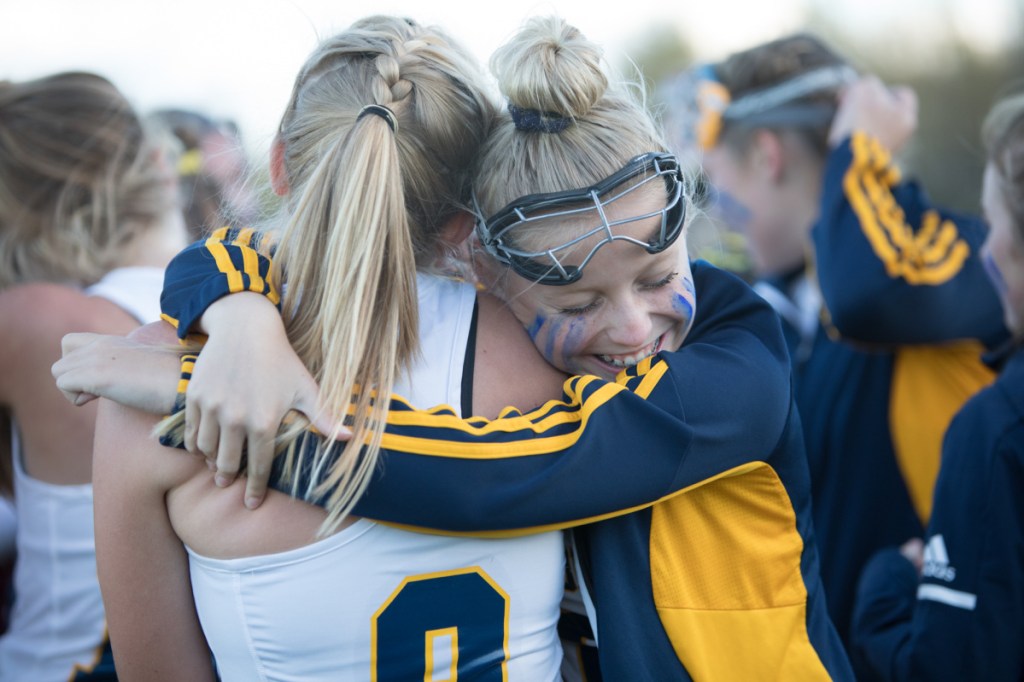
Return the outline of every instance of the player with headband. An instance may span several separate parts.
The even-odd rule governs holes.
[[[916,184],[902,179],[892,157],[914,132],[917,116],[915,95],[905,88],[888,88],[873,77],[858,77],[847,62],[814,36],[799,34],[751,48],[682,75],[672,104],[687,113],[678,120],[678,134],[699,156],[718,197],[716,210],[746,236],[760,281],[754,286],[780,313],[794,362],[796,389],[813,479],[814,523],[822,547],[822,575],[833,620],[845,641],[857,575],[872,552],[919,536],[930,513],[942,435],[956,409],[993,376],[980,360],[981,351],[1005,338],[998,301],[977,256],[986,231],[982,221],[934,207]],[[857,669],[858,675],[870,680],[871,671]]]

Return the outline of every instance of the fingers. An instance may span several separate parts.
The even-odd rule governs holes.
[[[186,391],[185,412],[185,425],[183,437],[183,443],[186,450],[191,453],[196,454],[201,454],[197,447],[197,438],[199,427],[201,413],[197,401],[188,399],[188,394]]]
[[[236,424],[230,424],[226,427],[219,430],[219,438],[216,444],[216,468],[215,483],[220,487],[226,487],[234,481],[239,472],[244,441],[244,432],[241,427]],[[203,435],[201,431],[198,441],[201,447],[205,444],[203,440]],[[212,420],[206,420],[207,424]]]
[[[338,422],[329,414],[319,407],[319,387],[314,378],[306,373],[306,379],[301,386],[293,406],[298,411],[307,416],[316,432],[324,436],[335,434],[335,439],[339,441],[348,441],[352,434],[350,430]]]
[[[904,557],[913,564],[920,574],[923,567],[924,559],[924,544],[922,539],[918,538],[913,538],[902,545],[899,550]]]
[[[77,406],[89,401],[85,400],[79,402],[82,396],[92,395],[81,392],[81,388],[77,385],[73,375],[62,367],[58,367],[59,361],[50,369],[57,387],[65,398],[72,404]]]
[[[184,444],[187,451],[205,457],[209,468],[215,472],[215,483],[222,488],[231,484],[239,473],[245,432],[240,420],[226,418],[215,411],[202,409],[199,405],[192,404],[186,398]]]
[[[911,88],[902,86],[889,86],[876,76],[867,75],[848,86],[841,94],[837,111],[828,137],[830,144],[835,145],[858,130],[873,137],[894,153],[900,151],[913,134],[917,126],[917,95]]]
[[[91,343],[104,335],[94,333],[84,332],[66,334],[62,339],[61,344],[62,356],[66,356],[70,353]]]
[[[95,399],[97,395],[89,391],[90,383],[89,370],[93,368],[89,366],[84,367],[85,373],[79,370],[82,363],[75,357],[68,357],[71,353],[90,344],[102,335],[88,333],[67,334],[62,340],[62,357],[51,366],[51,374],[55,380],[55,384],[67,400],[75,406],[81,406]]]
[[[915,122],[918,114],[918,98],[915,90],[906,86],[896,86],[890,89],[890,91],[893,97],[897,102],[900,109]]]
[[[247,447],[247,476],[245,498],[245,505],[250,509],[255,509],[260,505],[265,497],[274,456],[274,432],[260,429],[249,432]]]
[[[91,393],[83,392],[79,392],[74,398],[71,402],[76,406],[81,406],[86,404],[100,397]],[[67,393],[64,394],[67,396]]]

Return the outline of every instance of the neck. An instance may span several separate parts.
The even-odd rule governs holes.
[[[184,221],[179,211],[166,213],[155,225],[140,231],[127,247],[117,266],[122,267],[143,267],[148,266],[165,268],[169,261],[188,244]]]

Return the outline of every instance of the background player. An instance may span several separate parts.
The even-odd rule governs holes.
[[[950,679],[1020,680],[1024,672],[1024,656],[1019,645],[1024,638],[1024,559],[1019,551],[1024,533],[1024,353],[1021,345],[1024,338],[1024,95],[1018,94],[998,102],[985,120],[983,137],[988,156],[981,201],[990,227],[983,256],[1003,305],[1005,322],[1014,338],[990,358],[1001,370],[996,382],[968,401],[951,423],[943,444],[943,457],[925,543],[918,540],[905,546],[902,553],[894,548],[880,552],[868,563],[860,582],[851,638],[878,675],[887,680]]]
[[[996,296],[977,257],[986,229],[980,220],[935,208],[918,185],[903,180],[890,155],[905,144],[917,125],[916,100],[911,91],[887,88],[875,78],[858,76],[842,57],[814,36],[798,34],[739,52],[719,63],[689,71],[695,126],[690,137],[701,147],[705,172],[718,191],[721,212],[747,235],[760,280],[755,289],[779,311],[793,359],[797,397],[811,469],[815,529],[821,545],[823,579],[833,622],[846,640],[857,575],[872,552],[920,534],[929,515],[943,432],[958,407],[993,376],[980,360],[981,351],[1005,338]]]
[[[53,385],[49,367],[60,357],[62,336],[75,331],[126,333],[142,323],[159,320],[159,294],[167,261],[186,243],[184,222],[175,200],[173,165],[158,137],[151,136],[124,95],[109,80],[92,73],[68,72],[29,81],[0,83],[0,320],[0,397],[4,463],[12,470],[17,519],[17,556],[9,630],[0,640],[0,680],[114,679],[96,570],[93,534],[92,446],[95,406],[75,410]]]

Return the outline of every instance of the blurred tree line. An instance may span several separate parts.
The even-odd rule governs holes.
[[[1024,2],[1015,0],[1008,13],[1016,25],[1006,28],[1017,39],[1005,41],[1002,47],[972,44],[958,28],[955,15],[947,2],[936,0],[928,11],[936,13],[920,25],[880,25],[876,31],[855,33],[839,22],[825,0],[818,0],[808,4],[804,29],[825,39],[862,71],[875,73],[886,82],[909,85],[917,91],[920,107],[918,134],[900,159],[906,174],[918,179],[937,203],[958,210],[977,213],[984,161],[979,138],[980,123],[993,103],[1003,94],[1024,90]],[[641,71],[651,91],[698,59],[703,59],[673,27],[661,26],[646,33],[628,52],[632,61]]]

